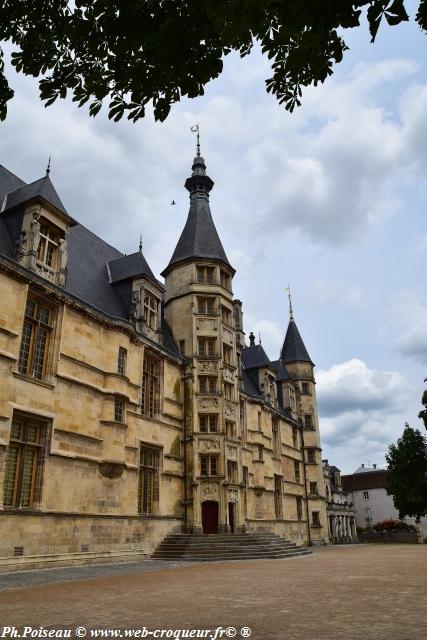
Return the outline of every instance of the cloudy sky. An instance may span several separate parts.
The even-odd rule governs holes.
[[[345,35],[351,50],[326,85],[304,91],[302,108],[290,115],[264,90],[264,81],[270,74],[268,63],[257,50],[244,60],[232,55],[226,57],[223,75],[207,87],[205,97],[177,104],[165,123],[155,123],[151,115],[136,124],[109,122],[103,113],[92,119],[68,100],[45,109],[39,101],[36,81],[9,74],[15,93],[6,123],[0,124],[0,162],[28,182],[43,176],[48,157],[52,153],[52,179],[66,207],[75,218],[126,254],[135,251],[142,232],[144,253],[157,276],[168,262],[188,213],[188,195],[182,184],[190,174],[195,142],[189,126],[200,122],[202,151],[215,186],[211,196],[211,210],[228,256],[237,271],[233,293],[243,301],[246,332],[261,333],[263,346],[272,359],[277,359],[288,321],[288,304],[285,288],[291,284],[295,319],[315,365],[323,456],[349,474],[363,462],[383,464],[386,447],[400,435],[405,421],[422,428],[417,416],[427,367],[427,290],[425,272],[427,245],[425,206],[427,194],[427,37],[412,23],[393,28],[381,27],[376,45],[370,45],[367,28]],[[406,5],[414,13],[414,1]]]

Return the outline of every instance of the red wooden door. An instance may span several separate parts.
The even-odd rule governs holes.
[[[217,533],[218,529],[218,503],[214,501],[206,501],[202,503],[202,521],[203,533],[208,534],[213,534]]]

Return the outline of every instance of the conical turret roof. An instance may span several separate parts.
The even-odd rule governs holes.
[[[214,184],[210,177],[206,175],[206,167],[205,162],[198,151],[192,166],[192,176],[186,180],[185,186],[190,193],[190,207],[187,220],[170,261],[162,275],[166,275],[172,265],[195,258],[203,258],[221,261],[232,269],[221,242],[212,217],[209,204],[209,193]]]
[[[298,362],[308,362],[314,366],[305,346],[293,317],[291,317],[288,326],[281,352],[281,359],[283,363]]]

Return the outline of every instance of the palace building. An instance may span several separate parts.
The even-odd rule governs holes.
[[[48,174],[29,185],[0,165],[0,530],[0,565],[11,566],[12,558],[67,559],[79,554],[109,554],[113,557],[152,552],[169,533],[269,532],[300,545],[329,542],[313,365],[292,314],[278,360],[271,360],[251,333],[246,344],[241,301],[233,298],[233,270],[212,220],[208,197],[213,186],[199,149],[185,184],[190,196],[189,216],[161,281],[154,275],[141,250],[126,256],[77,222],[65,208]]]

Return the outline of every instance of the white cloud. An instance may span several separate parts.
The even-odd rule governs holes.
[[[420,288],[400,292],[394,301],[395,321],[400,327],[400,332],[395,341],[395,345],[400,353],[405,356],[416,360],[427,367],[427,301]]]
[[[359,463],[369,461],[382,463],[389,444],[398,437],[402,430],[404,422],[407,418],[408,404],[411,396],[408,381],[398,372],[381,371],[369,368],[363,361],[355,359],[332,366],[328,371],[319,371],[316,375],[321,437],[325,452],[325,457],[329,457],[331,462],[344,467],[346,472],[354,471],[348,464],[356,459]]]
[[[362,291],[359,286],[345,282],[325,280],[318,279],[314,281],[314,293],[317,304],[321,306],[340,305],[353,309],[360,307],[362,302]]]

